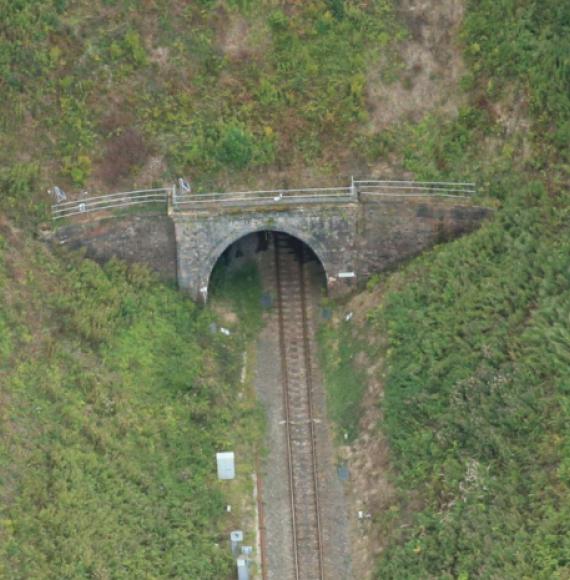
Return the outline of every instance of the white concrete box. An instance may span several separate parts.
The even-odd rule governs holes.
[[[217,469],[218,479],[223,480],[230,480],[235,478],[235,457],[234,452],[221,452],[216,454],[217,462]]]

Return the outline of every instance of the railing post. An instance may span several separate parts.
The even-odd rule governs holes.
[[[173,184],[169,189],[167,193],[167,215],[172,215],[176,207],[176,184]]]
[[[351,187],[350,185],[351,195],[354,199],[355,198],[357,197],[357,193],[355,184],[354,180],[354,176],[351,176]]]

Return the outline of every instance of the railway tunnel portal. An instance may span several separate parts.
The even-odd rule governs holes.
[[[174,206],[169,213],[174,222],[177,253],[177,277],[179,286],[201,302],[207,300],[210,276],[214,265],[227,248],[243,237],[257,232],[275,231],[287,234],[303,242],[318,258],[324,268],[328,293],[333,297],[345,294],[373,274],[420,253],[436,243],[453,238],[475,229],[490,211],[474,205],[470,197],[446,193],[446,189],[412,185],[392,191],[391,186],[361,185],[357,182],[349,188],[314,190],[302,195],[290,189],[291,196],[273,191],[267,196],[252,198],[224,198],[200,200],[195,196]]]
[[[438,242],[450,239],[476,228],[489,211],[474,205],[466,196],[432,194],[429,187],[408,185],[395,191],[389,181],[387,185],[377,185],[334,189],[258,192],[234,197],[220,194],[179,195],[172,191],[167,216],[140,218],[129,222],[131,230],[118,234],[120,221],[110,220],[91,229],[92,248],[97,249],[99,240],[105,240],[105,247],[122,250],[126,256],[148,256],[160,259],[161,240],[170,240],[178,285],[198,300],[206,302],[211,287],[216,287],[214,272],[218,264],[238,268],[253,259],[258,261],[261,286],[273,307],[267,310],[266,322],[259,337],[253,382],[267,417],[267,459],[262,463],[261,478],[264,482],[259,495],[261,564],[267,578],[351,578],[349,519],[342,484],[337,476],[332,434],[327,418],[326,396],[315,353],[321,282],[331,295],[342,295],[372,274],[412,256]],[[71,202],[69,212],[77,211]]]
[[[184,215],[174,217],[177,246],[178,284],[188,291],[197,299],[203,301],[207,300],[211,275],[215,265],[227,249],[252,235],[279,232],[303,243],[318,258],[325,272],[327,288],[332,295],[339,295],[349,290],[356,281],[356,208],[347,207],[341,212],[314,208],[313,211],[301,210],[282,212],[245,212],[207,216],[199,215]]]
[[[106,219],[69,223],[56,231],[56,242],[84,248],[87,256],[102,261],[115,256],[131,262],[145,263],[165,278],[176,279],[179,287],[198,301],[207,301],[212,268],[228,247],[247,235],[265,231],[283,232],[305,243],[319,259],[325,271],[328,292],[332,296],[344,295],[372,275],[418,254],[437,243],[449,240],[476,229],[492,210],[474,204],[470,196],[476,192],[472,184],[450,183],[385,182],[371,180],[352,182],[349,187],[321,188],[228,193],[196,194],[178,192],[176,187],[103,196],[85,200],[60,203],[53,206],[54,220],[96,212],[104,214]],[[109,210],[148,202],[164,204],[168,209],[167,214],[132,216],[109,215]]]
[[[277,238],[285,240],[292,254],[304,264],[311,263],[312,282],[317,284],[321,290],[326,288],[327,275],[322,260],[306,242],[286,232],[275,230],[260,230],[246,235],[237,239],[226,248],[215,262],[210,274],[208,282],[208,297],[215,291],[217,284],[223,284],[235,274],[252,264],[256,265],[257,270],[261,271],[261,264],[269,259],[267,255],[274,252]]]

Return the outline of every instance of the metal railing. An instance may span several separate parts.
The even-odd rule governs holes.
[[[427,182],[405,181],[360,180],[355,180],[354,185],[360,194],[375,196],[398,197],[456,197],[461,198],[470,197],[476,194],[476,186],[474,183],[458,182]]]
[[[212,206],[239,207],[246,205],[254,206],[265,205],[271,205],[277,203],[293,204],[298,203],[313,203],[337,201],[344,202],[355,200],[355,190],[351,187],[331,187],[327,188],[310,188],[245,191],[224,193],[220,192],[212,193],[182,194],[173,192],[173,210],[208,209]]]
[[[73,201],[66,201],[58,203],[52,205],[52,219],[58,219],[108,210],[120,209],[149,204],[162,204],[166,209],[169,198],[172,194],[174,188],[156,188],[152,189],[139,190],[109,194],[92,197],[86,197]]]
[[[151,204],[159,204],[174,211],[189,211],[208,210],[219,207],[237,207],[274,205],[278,204],[343,203],[355,202],[362,198],[371,197],[441,197],[466,198],[476,194],[475,183],[457,182],[434,182],[392,181],[352,179],[350,186],[344,187],[304,188],[230,192],[197,193],[183,192],[176,184],[170,187],[130,191],[82,198],[74,201],[63,201],[52,205],[52,216],[54,220],[85,214]]]

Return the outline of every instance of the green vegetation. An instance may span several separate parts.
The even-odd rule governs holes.
[[[468,2],[462,34],[470,70],[463,83],[469,99],[455,118],[431,111],[418,124],[404,123],[368,140],[370,156],[392,154],[419,178],[477,177],[482,193],[493,200],[498,209],[495,218],[478,232],[421,257],[381,283],[378,304],[369,311],[365,332],[374,340],[379,334],[387,339],[387,346],[378,346],[378,356],[386,358],[379,377],[384,386],[381,429],[390,442],[397,495],[388,513],[377,514],[385,545],[376,570],[378,578],[566,578],[570,572],[570,437],[568,429],[570,396],[570,199],[563,185],[568,175],[568,124],[570,120],[569,7],[556,2]],[[361,348],[341,333],[339,350],[354,358]],[[499,106],[512,107],[511,129],[506,130],[496,111]]]
[[[256,179],[257,172],[269,166],[287,167],[320,161],[326,168],[334,159],[342,140],[355,136],[360,122],[366,119],[365,93],[367,62],[388,51],[392,37],[402,34],[388,0],[363,3],[315,0],[281,8],[278,3],[220,1],[187,3],[183,6],[169,0],[75,3],[60,0],[15,2],[0,0],[4,33],[0,35],[0,85],[4,98],[0,110],[0,162],[7,167],[17,166],[27,157],[41,162],[43,184],[59,183],[70,190],[85,187],[105,190],[132,184],[142,173],[146,186],[183,174],[190,175],[196,184],[220,185],[230,174],[232,185]],[[43,198],[37,187],[24,193],[36,201]],[[154,171],[148,168],[152,160],[160,160]]]
[[[354,355],[363,350],[363,342],[355,335],[351,324],[341,322],[337,325],[322,325],[319,331],[319,351],[327,392],[327,410],[337,429],[337,437],[343,441],[352,441],[358,433],[358,424],[361,414],[361,403],[366,385],[364,369],[355,367]]]
[[[262,306],[261,301],[262,295],[261,278],[255,262],[248,262],[236,268],[229,268],[220,260],[214,268],[211,279],[211,291],[213,303],[229,307],[231,311],[236,314],[243,327],[243,331],[250,341],[256,337],[262,327]]]
[[[402,490],[420,492],[424,505],[411,527],[396,533],[378,571],[382,577],[399,577],[403,566],[411,577],[564,577],[568,570],[570,501],[568,412],[570,399],[570,336],[568,325],[570,310],[570,213],[549,202],[538,184],[527,186],[524,206],[517,203],[503,209],[492,225],[417,262],[404,273],[411,281],[405,288],[389,294],[383,307],[376,312],[375,330],[389,334],[383,427],[389,436]]]
[[[568,194],[560,185],[568,171],[567,127],[570,120],[568,6],[556,2],[469,2],[463,33],[471,74],[472,105],[452,121],[437,126],[429,117],[413,131],[416,138],[404,153],[405,163],[426,176],[446,175],[453,166],[482,174],[487,193],[502,202],[495,220],[478,232],[416,261],[402,273],[408,283],[389,294],[374,315],[374,329],[388,335],[383,428],[389,437],[402,493],[400,507],[405,513],[410,490],[420,495],[422,505],[407,528],[393,529],[389,545],[379,563],[378,574],[384,578],[414,577],[563,578],[570,572],[569,528],[570,514],[570,440],[568,430],[570,367],[570,218]],[[529,136],[521,131],[503,133],[493,117],[491,102],[511,97],[517,102],[529,101],[524,111],[533,120]],[[519,154],[530,140],[530,155]]]
[[[215,451],[254,445],[257,412],[250,402],[237,398],[243,338],[237,330],[232,338],[209,332],[212,315],[159,282],[145,270],[112,262],[103,268],[90,261],[66,255],[64,262],[7,226],[2,228],[1,247],[0,374],[1,378],[0,435],[0,576],[8,578],[110,578],[161,577],[223,578],[232,569],[226,534],[241,522],[237,504],[231,515],[225,515],[226,487],[216,482]],[[240,475],[250,489],[250,472],[237,465]]]
[[[356,437],[365,377],[357,355],[384,362],[374,379],[384,385],[379,428],[390,442],[396,498],[388,512],[380,515],[383,547],[376,571],[381,578],[566,578],[570,573],[570,444],[569,433],[570,224],[568,191],[570,123],[570,4],[556,0],[468,0],[456,47],[463,45],[466,72],[457,87],[457,114],[435,103],[420,119],[404,114],[372,119],[390,100],[372,104],[372,81],[405,93],[414,89],[413,65],[397,49],[408,36],[390,1],[313,0],[285,3],[249,0],[149,1],[0,0],[0,88],[3,98],[0,108],[0,382],[0,575],[13,577],[104,578],[161,577],[222,578],[231,565],[221,540],[240,515],[222,516],[225,490],[214,481],[212,453],[231,445],[253,445],[260,419],[255,406],[236,389],[243,345],[260,328],[260,282],[254,270],[214,275],[214,304],[228,304],[237,318],[230,338],[210,331],[213,313],[201,310],[142,270],[112,262],[103,269],[90,261],[50,254],[31,237],[48,213],[47,185],[105,191],[133,184],[156,185],[184,173],[197,188],[253,185],[270,177],[292,184],[303,174],[316,178],[370,166],[421,179],[475,179],[483,199],[498,208],[494,219],[474,235],[436,249],[383,279],[363,330],[356,332],[347,324],[322,330],[323,363],[329,389],[331,411],[340,431]]]
[[[0,316],[2,399],[0,574],[15,577],[159,577],[224,578],[230,562],[221,540],[230,525],[238,526],[238,514],[222,519],[223,501],[242,502],[234,486],[225,497],[213,479],[213,452],[229,446],[250,445],[259,433],[259,412],[248,398],[236,398],[242,348],[260,327],[260,294],[257,273],[245,270],[225,278],[214,293],[213,303],[226,303],[238,317],[230,337],[209,331],[213,315],[199,310],[143,271],[112,263],[102,269],[90,261],[50,255],[30,238],[48,217],[47,187],[56,183],[69,190],[107,191],[133,185],[155,186],[182,173],[191,177],[195,188],[255,183],[271,170],[296,172],[311,161],[319,174],[338,170],[336,159],[366,118],[365,90],[368,61],[388,52],[391,38],[401,33],[389,2],[352,3],[317,0],[290,5],[234,1],[178,3],[169,0],[75,3],[64,0],[0,2],[3,26],[0,35],[0,189],[0,212],[6,243]],[[13,223],[24,229],[13,234]]]

